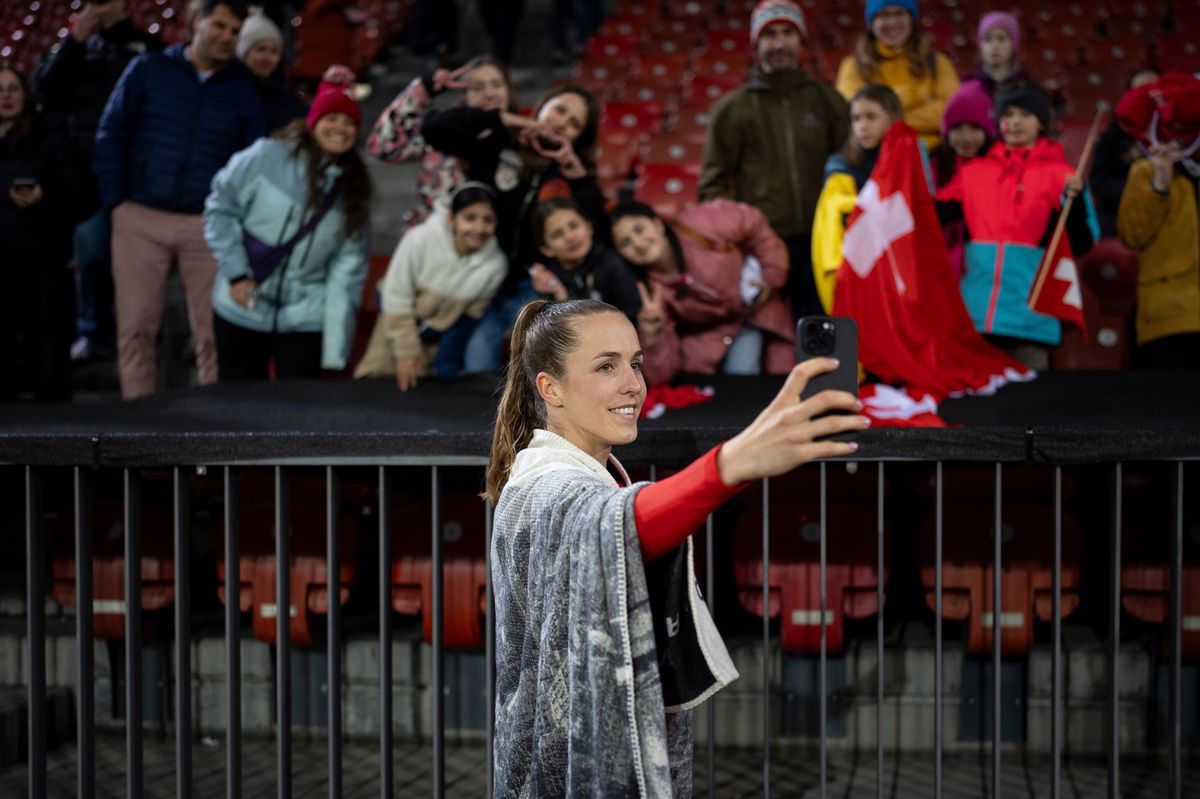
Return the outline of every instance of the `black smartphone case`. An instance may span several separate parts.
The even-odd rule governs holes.
[[[798,363],[816,357],[833,357],[839,359],[839,366],[835,371],[820,375],[810,380],[801,395],[801,399],[807,399],[825,390],[840,390],[858,396],[858,329],[854,319],[845,317],[823,317],[811,316],[798,319],[796,341]],[[834,323],[836,330],[835,348],[827,356],[822,356],[804,351],[804,338],[801,333],[806,320],[828,320]]]

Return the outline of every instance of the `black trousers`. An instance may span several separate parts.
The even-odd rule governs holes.
[[[790,264],[787,285],[787,292],[790,299],[794,318],[798,319],[805,316],[826,315],[817,293],[813,272],[811,235],[802,234],[784,238],[788,251]]]
[[[270,376],[270,364],[274,362],[274,373],[277,380],[304,378],[320,379],[321,375],[322,334],[318,332],[268,333],[253,331],[226,321],[218,315],[214,315],[214,328],[218,352],[218,373],[220,381],[251,380],[268,380]]]
[[[1133,361],[1135,368],[1142,369],[1200,369],[1200,333],[1184,333],[1159,338],[1141,345],[1135,351]]]

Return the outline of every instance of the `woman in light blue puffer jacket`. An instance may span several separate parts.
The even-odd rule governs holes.
[[[278,138],[262,139],[235,155],[215,177],[205,207],[205,238],[219,265],[213,296],[220,380],[267,379],[272,361],[276,378],[320,377],[322,369],[346,368],[363,284],[368,270],[367,227],[371,189],[365,166],[354,149],[362,117],[345,76],[331,67],[306,119],[284,129]],[[277,259],[273,270],[265,264]]]

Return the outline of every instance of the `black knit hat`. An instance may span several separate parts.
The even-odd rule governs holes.
[[[1027,83],[1006,90],[997,95],[995,102],[995,118],[1000,120],[1006,108],[1012,106],[1018,107],[1035,115],[1048,132],[1050,125],[1051,109],[1049,97],[1036,84]]]

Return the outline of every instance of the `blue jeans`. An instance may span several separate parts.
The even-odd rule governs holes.
[[[78,271],[78,302],[76,316],[76,334],[112,347],[114,339],[114,301],[110,246],[111,226],[108,211],[102,210],[77,225],[74,234],[74,258]]]
[[[513,286],[503,288],[492,300],[488,308],[466,343],[463,360],[463,371],[468,374],[500,371],[504,341],[523,306],[538,297],[527,277]]]
[[[722,372],[726,374],[743,375],[757,375],[761,373],[763,345],[763,332],[748,325],[743,327],[734,339],[726,353],[722,368]]]

